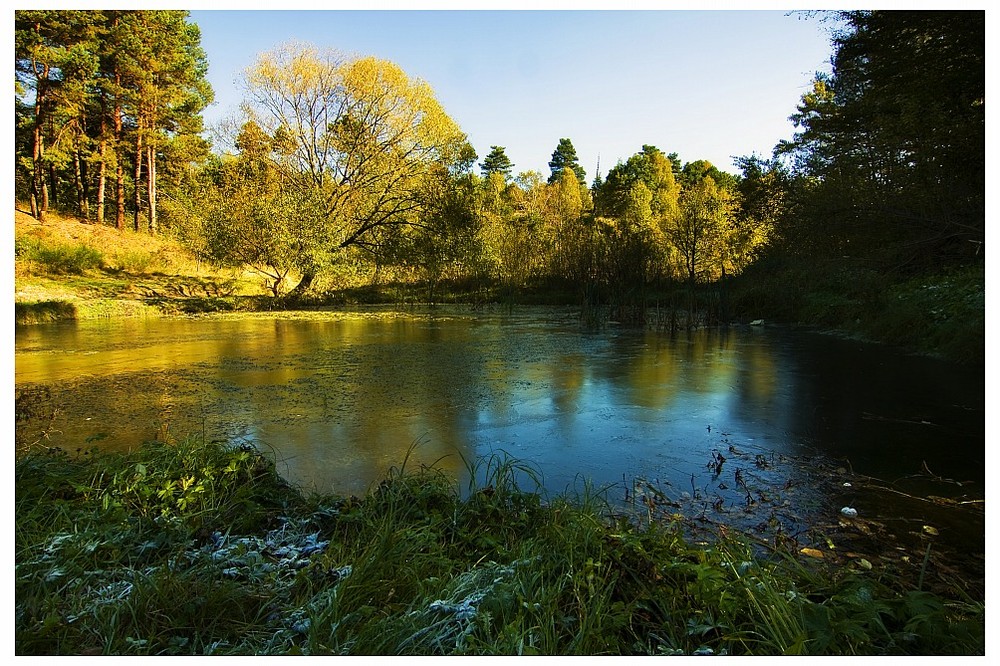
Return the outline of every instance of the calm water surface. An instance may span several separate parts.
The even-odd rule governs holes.
[[[924,462],[937,475],[971,482],[980,490],[984,482],[984,373],[928,359],[899,355],[881,347],[814,334],[779,329],[741,328],[670,334],[619,329],[583,330],[573,310],[526,309],[506,314],[439,308],[398,312],[369,311],[52,324],[18,328],[15,339],[16,386],[48,388],[58,412],[50,442],[65,448],[130,447],[167,429],[175,438],[193,433],[211,439],[246,441],[273,450],[283,473],[294,482],[323,491],[357,495],[402,461],[413,444],[410,464],[434,464],[462,477],[467,461],[499,451],[535,465],[549,490],[560,491],[588,479],[600,486],[642,476],[684,488],[707,483],[713,450],[847,459],[855,471],[888,480],[919,472]]]

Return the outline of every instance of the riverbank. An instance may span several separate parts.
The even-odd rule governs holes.
[[[897,277],[834,263],[823,266],[803,266],[790,263],[755,265],[733,281],[730,298],[734,309],[744,312],[758,312],[776,322],[809,326],[835,335],[893,346],[910,353],[932,356],[967,365],[982,365],[985,357],[985,262],[981,260],[913,276]]]
[[[200,261],[176,241],[143,233],[120,231],[106,225],[86,224],[74,218],[49,213],[44,224],[16,209],[14,249],[15,324],[28,324],[62,320],[79,320],[124,317],[153,317],[194,312],[239,309],[254,310],[266,308],[265,289],[251,275],[244,272],[217,268]]]
[[[15,637],[17,654],[151,655],[420,654],[510,655],[691,654],[984,655],[984,601],[956,584],[932,557],[883,558],[869,552],[851,554],[846,532],[865,532],[846,515],[834,529],[814,530],[805,544],[792,539],[766,540],[717,526],[711,532],[681,508],[658,504],[655,493],[644,493],[637,512],[627,513],[597,495],[545,498],[517,484],[530,471],[516,461],[492,458],[473,464],[477,484],[463,489],[430,468],[408,469],[404,461],[363,497],[306,496],[282,480],[270,459],[255,450],[188,441],[151,442],[126,455],[37,449],[15,465]]]
[[[474,280],[384,280],[376,284],[329,285],[322,295],[293,299],[271,297],[265,281],[249,272],[217,268],[197,260],[177,241],[90,224],[52,213],[43,225],[21,211],[15,211],[15,323],[20,325],[62,320],[189,315],[210,312],[249,312],[381,304],[463,303],[473,308],[581,304],[577,285],[553,282],[520,288],[503,287]],[[966,266],[909,278],[891,279],[872,271],[790,266],[755,266],[724,284],[700,285],[693,301],[686,285],[664,285],[645,294],[645,307],[592,307],[587,320],[634,319],[637,324],[660,328],[683,326],[691,315],[698,326],[758,321],[811,328],[969,365],[982,364],[985,356],[985,265],[977,261]]]

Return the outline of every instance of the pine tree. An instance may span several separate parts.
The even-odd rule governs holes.
[[[511,175],[514,165],[505,153],[505,146],[491,146],[491,151],[480,165],[484,179],[494,173],[501,174],[506,181]]]
[[[211,101],[212,91],[206,79],[207,60],[200,46],[200,33],[185,11],[123,10],[94,11],[66,10],[28,10],[15,12],[15,108],[18,126],[19,195],[30,197],[33,215],[41,219],[50,203],[65,205],[75,197],[77,212],[88,218],[92,194],[96,204],[97,222],[103,222],[108,177],[114,178],[115,225],[123,229],[129,170],[132,175],[134,224],[138,230],[140,211],[145,204],[151,231],[157,227],[157,171],[160,166],[172,177],[208,152],[200,135],[202,128],[201,110]]]
[[[15,78],[18,85],[16,103],[21,104],[23,121],[31,135],[28,155],[22,155],[21,164],[29,173],[31,207],[33,216],[42,221],[50,200],[57,195],[55,174],[57,166],[68,162],[77,151],[85,126],[85,101],[88,87],[96,68],[96,60],[93,54],[98,33],[98,13],[83,13],[66,10],[27,10],[15,12]]]
[[[564,169],[568,168],[573,170],[581,184],[585,184],[585,171],[579,163],[576,151],[570,139],[566,138],[561,138],[549,164],[551,170],[551,174],[548,180],[548,184],[552,184],[558,181],[561,173]]]

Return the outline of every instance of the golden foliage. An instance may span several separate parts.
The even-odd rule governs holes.
[[[396,64],[373,57],[348,57],[331,50],[322,51],[308,44],[290,43],[260,56],[244,77],[249,97],[245,113],[273,137],[281,137],[285,149],[274,154],[292,187],[310,191],[325,202],[326,242],[330,248],[352,245],[376,247],[381,229],[414,222],[420,207],[420,190],[442,165],[447,166],[457,160],[467,138],[439,104],[430,86],[419,79],[410,79]]]

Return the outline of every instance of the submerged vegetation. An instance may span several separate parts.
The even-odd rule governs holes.
[[[473,464],[467,489],[434,470],[398,468],[363,497],[305,496],[278,477],[272,460],[253,449],[187,441],[151,442],[128,454],[34,450],[15,464],[15,634],[17,654],[193,655],[384,654],[546,655],[695,654],[770,655],[984,654],[984,604],[963,594],[934,594],[919,582],[863,559],[835,566],[808,548],[799,552],[721,529],[710,541],[685,538],[683,519],[647,521],[611,506],[601,494],[585,488],[577,497],[543,498],[531,484],[531,470],[512,460],[496,457]]]

